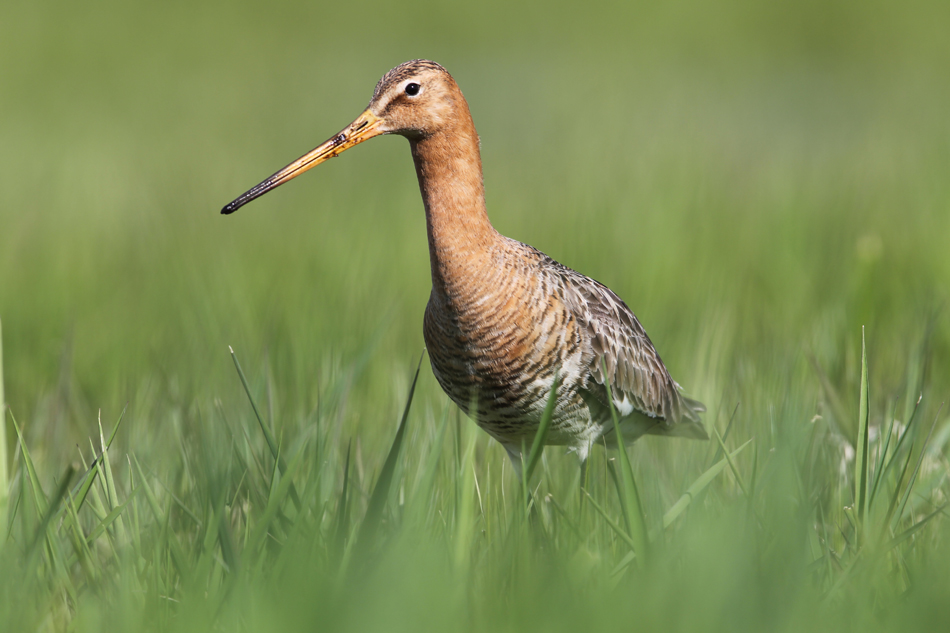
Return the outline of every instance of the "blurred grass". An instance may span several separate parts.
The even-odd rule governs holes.
[[[105,626],[288,628],[318,617],[338,628],[392,628],[393,621],[515,629],[637,622],[645,628],[834,629],[935,623],[946,597],[946,528],[941,518],[832,597],[838,562],[816,573],[822,539],[844,558],[853,469],[843,461],[858,430],[862,324],[867,332],[871,430],[880,438],[894,419],[906,424],[921,393],[916,452],[937,415],[926,475],[904,521],[925,516],[946,499],[946,412],[937,414],[950,380],[950,327],[945,306],[950,286],[950,86],[950,5],[942,2],[681,2],[668,3],[360,4],[283,3],[18,3],[4,7],[0,27],[0,291],[6,396],[48,494],[96,429],[97,412],[109,424],[129,405],[112,450],[116,501],[143,484],[124,456],[135,455],[165,518],[160,521],[139,492],[132,500],[140,535],[93,542],[89,567],[64,567],[28,592],[19,624],[91,631]],[[549,449],[540,463],[541,480],[567,514],[546,511],[555,546],[512,524],[520,499],[501,451],[456,413],[424,367],[415,397],[383,531],[398,542],[360,582],[335,577],[330,554],[281,563],[290,543],[322,543],[329,524],[357,526],[392,439],[421,343],[421,318],[429,288],[424,220],[405,140],[389,138],[361,147],[226,219],[217,214],[221,205],[338,130],[364,107],[380,74],[415,56],[434,58],[453,71],[470,103],[481,137],[490,216],[498,229],[611,286],[634,308],[676,378],[709,406],[708,418],[722,432],[739,402],[727,448],[756,440],[738,459],[748,495],[724,471],[645,571],[609,576],[627,552],[608,525],[578,499],[572,459]],[[307,449],[295,478],[311,517],[271,548],[261,559],[247,560],[217,607],[201,601],[218,581],[200,565],[243,555],[241,529],[260,519],[277,488],[270,459],[226,351],[238,351],[265,419],[273,424],[287,461]],[[646,440],[630,451],[648,522],[656,521],[719,456],[718,446]],[[18,566],[43,513],[30,514],[21,454],[8,424],[14,529],[3,553]],[[430,493],[402,512],[430,454],[441,455]],[[336,516],[347,443],[353,440],[349,523]],[[619,520],[601,462],[594,496]],[[0,583],[0,614],[24,596]],[[87,534],[105,517],[77,513]],[[179,538],[186,572],[168,562]],[[445,414],[451,422],[444,446],[435,443]],[[592,533],[572,537],[567,521]],[[62,598],[63,577],[77,586]]]

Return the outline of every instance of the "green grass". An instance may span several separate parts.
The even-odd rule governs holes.
[[[0,20],[0,399],[6,398],[0,462],[0,631],[196,630],[552,630],[604,629],[769,631],[944,629],[949,592],[948,441],[950,237],[950,47],[947,3],[704,3],[687,0],[659,5],[469,5],[369,3],[357,14],[343,6],[166,3],[16,4]],[[402,60],[431,56],[453,71],[470,103],[481,137],[490,216],[502,231],[611,286],[633,307],[677,380],[706,405],[711,442],[644,438],[626,453],[594,449],[583,495],[575,457],[550,447],[531,463],[527,496],[503,452],[448,402],[422,360],[421,318],[429,288],[424,218],[405,140],[375,139],[225,219],[220,206],[341,128],[365,106],[377,77]]]

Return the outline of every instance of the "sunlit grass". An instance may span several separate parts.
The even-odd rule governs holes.
[[[6,572],[0,588],[9,630],[112,627],[281,630],[313,618],[338,628],[386,627],[388,621],[449,625],[453,618],[468,618],[463,629],[538,623],[565,631],[577,622],[615,626],[631,619],[656,625],[714,629],[736,617],[742,630],[789,629],[850,620],[848,612],[873,599],[882,618],[908,617],[905,607],[919,584],[940,583],[946,561],[942,516],[946,495],[946,426],[924,428],[915,414],[905,424],[886,416],[872,440],[866,424],[859,425],[868,460],[848,462],[850,446],[829,418],[799,419],[785,413],[770,421],[786,428],[770,438],[768,424],[756,424],[758,437],[736,437],[739,413],[719,419],[713,431],[720,440],[677,448],[673,459],[655,462],[651,445],[637,446],[630,455],[594,450],[584,493],[572,458],[549,450],[528,482],[532,502],[528,505],[504,455],[451,408],[425,413],[413,402],[418,370],[404,398],[402,420],[381,426],[391,444],[385,459],[363,453],[359,438],[340,426],[344,397],[308,415],[286,418],[280,438],[267,441],[273,421],[260,412],[269,388],[260,377],[248,380],[236,363],[248,399],[197,407],[201,423],[169,445],[133,447],[119,460],[112,442],[128,430],[121,418],[81,452],[81,463],[58,470],[51,487],[43,485],[19,428],[8,539],[2,552]],[[687,591],[689,606],[669,602],[677,591]],[[852,501],[861,480],[866,482],[865,502]],[[873,388],[862,374],[861,395]],[[863,615],[850,621],[854,626],[871,621]]]

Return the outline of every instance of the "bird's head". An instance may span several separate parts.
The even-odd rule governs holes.
[[[461,98],[461,93],[451,75],[439,64],[426,60],[414,60],[397,66],[380,79],[364,115],[368,113],[379,119],[379,133],[395,133],[414,139],[431,135],[451,123],[458,111],[458,102]]]
[[[467,108],[458,108],[460,102],[465,100],[451,75],[439,64],[426,60],[414,60],[400,65],[385,74],[377,85],[369,105],[354,121],[328,140],[246,192],[223,208],[222,214],[230,214],[245,204],[321,163],[370,138],[384,134],[398,134],[415,141],[432,135],[451,124],[459,112],[467,112]]]

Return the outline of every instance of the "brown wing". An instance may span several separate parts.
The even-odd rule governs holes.
[[[606,404],[606,389],[595,389],[595,385],[609,385],[614,406],[624,417],[636,412],[662,421],[655,430],[648,431],[706,439],[707,435],[700,421],[699,413],[706,408],[700,403],[681,396],[678,384],[673,380],[642,326],[627,305],[609,288],[574,271],[565,276],[568,301],[580,325],[585,328],[589,338],[592,355],[589,365],[590,379],[594,382],[587,387]]]
[[[624,417],[636,418],[638,412],[644,424],[634,424],[643,432],[709,439],[699,415],[706,408],[702,403],[685,397],[680,392],[680,386],[673,380],[642,326],[628,306],[608,287],[561,264],[534,248],[511,240],[537,259],[538,267],[563,294],[563,300],[572,313],[590,346],[583,355],[579,379],[582,394],[590,406],[592,416],[596,416],[603,422],[610,417],[606,386],[609,386],[614,407]],[[656,419],[657,425],[649,424],[648,418]]]

